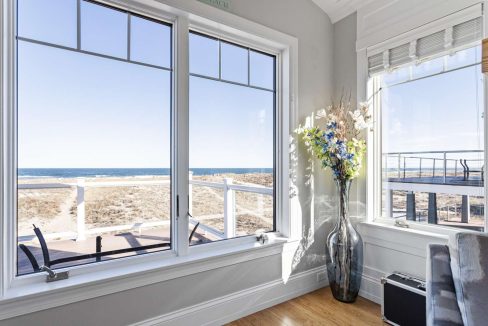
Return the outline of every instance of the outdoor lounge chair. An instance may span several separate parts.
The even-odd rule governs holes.
[[[484,181],[484,165],[479,169],[473,169],[468,166],[467,161],[467,160],[460,159],[460,164],[462,165],[463,169],[464,177],[464,181],[469,180],[470,173],[480,173],[481,175],[481,180]]]
[[[113,255],[131,252],[148,249],[152,249],[164,247],[169,247],[171,243],[160,243],[151,245],[127,248],[103,252],[101,251],[102,245],[102,236],[96,236],[96,246],[95,253],[91,254],[80,255],[65,257],[53,260],[51,260],[48,247],[42,232],[39,228],[33,225],[35,233],[39,241],[43,257],[43,265],[40,265],[30,249],[25,244],[19,244],[19,248],[25,253],[31,264],[34,272],[43,271],[45,267],[50,268],[54,265],[70,262],[96,258],[96,261],[100,261],[103,256]],[[191,232],[189,238],[189,242],[190,244],[200,223],[198,221]]]

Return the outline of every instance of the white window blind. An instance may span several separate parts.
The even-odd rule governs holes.
[[[474,19],[464,22],[423,37],[413,40],[409,42],[372,55],[368,57],[368,64],[369,74],[372,75],[386,70],[390,70],[410,62],[416,62],[423,59],[438,55],[442,55],[457,48],[471,44],[481,40],[482,36],[482,16]]]

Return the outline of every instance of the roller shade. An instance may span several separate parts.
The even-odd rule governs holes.
[[[482,40],[482,17],[478,17],[431,34],[391,48],[379,53],[374,54],[368,57],[368,64],[369,74],[372,75],[412,62],[447,53],[456,49],[476,42]]]

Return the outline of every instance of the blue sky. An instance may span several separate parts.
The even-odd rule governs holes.
[[[382,108],[383,152],[428,151],[483,150],[483,85],[480,65],[473,66],[389,87],[385,87],[381,93],[383,103]],[[464,65],[479,62],[479,47],[460,52],[455,55],[443,57],[421,65],[412,67],[413,77],[421,77],[441,72],[445,66],[449,69],[458,68]],[[385,76],[385,82],[399,82],[407,80],[409,73],[409,68],[404,68]]]
[[[134,167],[170,167],[170,139],[171,77],[168,71],[19,41],[19,168],[73,167],[94,168]],[[482,122],[483,102],[480,66],[476,66],[383,89],[383,152],[483,149],[483,129]],[[190,168],[270,168],[273,164],[273,93],[191,76],[190,84]],[[19,0],[19,36],[76,48],[76,0]],[[127,14],[82,1],[81,30],[81,49],[122,58],[127,57]],[[131,59],[170,68],[171,32],[170,27],[136,17],[131,18]],[[217,78],[220,74],[218,41],[192,34],[190,38],[190,72]],[[221,62],[221,78],[247,84],[247,50],[233,45],[222,43]],[[412,67],[414,78],[442,71],[443,67],[455,68],[479,60],[479,49],[474,49]],[[273,58],[250,51],[250,77],[252,85],[273,89]],[[408,69],[399,69],[384,77],[388,81],[403,81],[410,75]]]
[[[133,168],[170,167],[171,74],[167,71],[30,43],[19,40],[18,56],[19,64],[18,104],[19,134],[19,168],[104,168],[129,167]],[[190,77],[190,167],[221,168],[272,168],[273,162],[273,93],[196,77]],[[19,0],[19,36],[76,48],[76,0]],[[127,54],[127,15],[82,1],[81,32],[81,44],[83,50],[124,58]],[[166,67],[170,67],[170,27],[133,16],[131,23],[131,59],[142,62]],[[247,57],[239,47],[222,45],[222,77],[237,82],[247,82]],[[219,58],[212,51],[211,40],[203,39],[199,41],[192,37],[191,71],[210,75],[211,61]],[[251,52],[251,84],[262,87],[273,87],[273,61],[271,57]]]

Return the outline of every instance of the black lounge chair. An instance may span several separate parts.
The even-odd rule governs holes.
[[[468,166],[467,160],[460,159],[460,164],[461,164],[463,168],[464,180],[465,181],[469,180],[470,173],[480,173],[481,175],[481,180],[484,181],[484,165],[479,169],[473,169]]]
[[[101,251],[102,245],[102,236],[96,236],[96,252],[93,254],[78,255],[51,260],[48,247],[42,232],[39,228],[33,225],[35,233],[40,243],[44,263],[41,267],[32,252],[25,244],[19,244],[19,248],[25,253],[31,264],[34,272],[38,272],[44,270],[41,268],[46,267],[51,268],[51,266],[64,263],[89,259],[96,259],[97,263],[103,256],[107,256],[137,251],[147,249],[152,249],[164,247],[169,247],[171,243],[161,243],[139,247],[127,248],[103,252]],[[193,228],[189,237],[189,242],[190,244],[200,223],[198,222]]]

